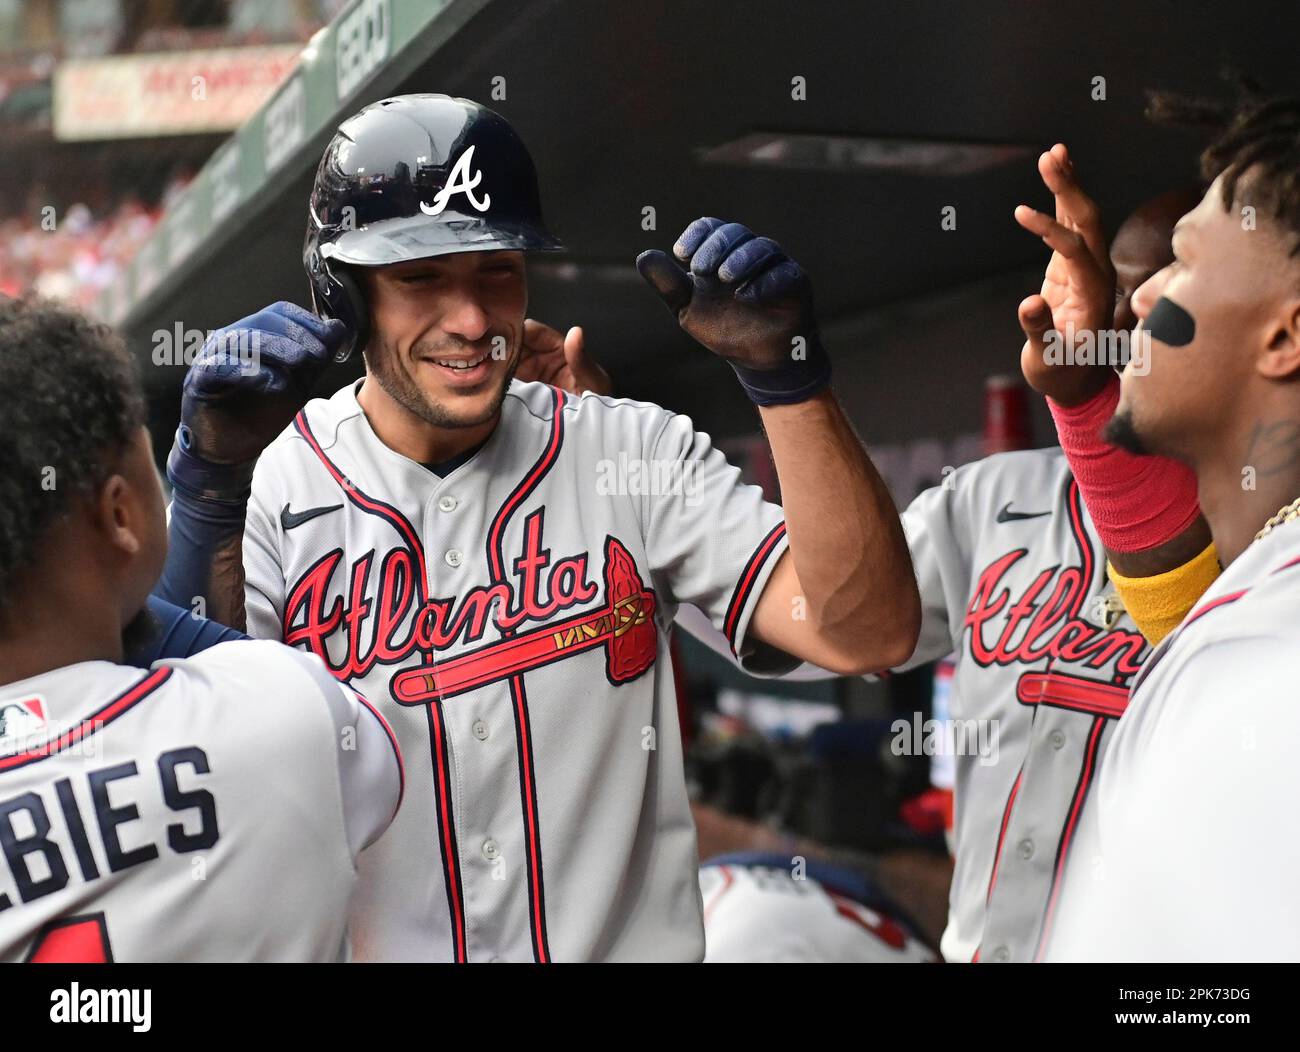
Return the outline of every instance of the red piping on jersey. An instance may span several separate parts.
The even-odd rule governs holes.
[[[1094,722],[1085,751],[1084,760],[1067,820],[1058,844],[1052,883],[1045,915],[1034,960],[1040,962],[1048,943],[1068,853],[1082,808],[1095,773],[1098,748],[1108,717],[1098,716]]]
[[[722,875],[723,883],[715,892],[703,910],[703,920],[706,924],[710,915],[720,899],[732,886],[735,878],[729,866],[721,865],[717,867]]]
[[[535,960],[539,963],[550,963],[545,913],[544,877],[540,841],[540,825],[530,722],[523,673],[509,678],[509,687],[514,709],[521,798],[529,869],[528,883],[531,936]],[[495,514],[488,532],[486,552],[492,584],[505,583],[505,569],[502,551],[505,528],[510,518],[556,463],[564,438],[563,410],[568,398],[558,389],[551,386],[552,406],[551,432],[546,447],[522,481],[518,484]],[[501,629],[502,639],[514,635],[514,630]]]
[[[360,490],[340,472],[326,454],[311,430],[304,410],[294,419],[294,426],[310,446],[327,471],[349,499],[363,510],[385,519],[403,536],[416,559],[419,569],[419,586],[423,599],[428,599],[426,594],[428,577],[422,545],[414,528],[404,516],[392,506],[369,496]]]
[[[990,879],[986,894],[986,908],[990,901],[995,886],[1005,837],[1014,804],[1017,797],[1023,775],[1023,766],[1014,782],[1005,805],[997,842]],[[980,946],[977,947],[971,963],[978,963],[980,958]]]
[[[739,642],[735,637],[739,617],[752,590],[758,574],[773,549],[786,531],[786,523],[782,521],[776,525],[762,541],[746,565],[730,601],[724,621],[724,633],[730,644],[734,655],[738,655]]]
[[[1249,592],[1254,585],[1229,593],[1227,593],[1208,602],[1191,613],[1180,628],[1184,628],[1201,617],[1215,609],[1240,599]],[[1300,555],[1286,561],[1269,572],[1269,576],[1294,567],[1300,564]]]
[[[1071,477],[1067,491],[1067,503],[1072,531],[1081,557],[1081,565],[1080,569],[1085,586],[1090,588],[1095,567],[1095,555],[1083,524],[1082,501],[1077,481]]]
[[[1021,783],[1023,772],[1023,767],[1018,773],[1006,803],[1000,828],[990,880],[986,896],[986,905],[990,901],[996,882],[1002,849],[1011,814]]]
[[[405,785],[405,774],[404,763],[399,743],[389,723],[371,703],[362,695],[354,690],[353,691],[358,700],[379,722],[388,739],[397,760],[399,773],[399,791],[398,804],[394,811],[395,816],[404,797]]]
[[[449,776],[441,700],[429,704],[430,746],[433,762],[438,811],[440,847],[455,945],[456,963],[466,963],[465,925],[459,868],[458,848],[449,799]],[[308,444],[326,470],[352,503],[364,511],[388,521],[404,539],[418,566],[417,585],[421,611],[427,607],[428,578],[423,548],[417,533],[407,519],[392,506],[368,496],[343,475],[326,454],[313,433],[304,410],[295,417],[294,427]]]
[[[57,738],[25,752],[11,754],[0,758],[0,774],[37,762],[64,750],[99,731],[154,693],[172,674],[173,668],[165,666],[153,671]]]
[[[1236,601],[1246,595],[1250,588],[1245,588],[1240,590],[1220,596],[1206,603],[1187,617],[1183,627],[1192,623],[1208,613],[1222,606]]]
[[[1059,889],[1059,880],[1064,853],[1062,846],[1072,837],[1077,814],[1091,777],[1099,731],[1118,699],[1110,694],[1115,689],[1107,684],[1096,684],[1097,689],[1087,689],[1087,679],[1061,674],[1048,673],[1026,673],[1017,684],[1018,701],[1030,705],[1042,701],[1062,707],[1087,711],[1108,710],[1097,715],[1084,764],[1087,780],[1081,777],[1058,849],[1056,871],[1049,897],[1049,912]],[[1066,504],[1072,532],[1080,558],[1079,572],[1085,589],[1090,589],[1096,566],[1096,556],[1084,526],[1081,494],[1076,480],[1071,477],[1066,486]],[[998,836],[994,862],[986,897],[986,907],[994,890],[1010,817],[1023,775],[1023,765],[1009,795]],[[1044,687],[1058,680],[1063,680],[1059,697],[1043,698],[1041,688],[1038,697],[1031,697],[1030,686]],[[971,963],[979,962],[981,950],[977,948]]]
[[[449,763],[447,756],[445,727],[441,701],[437,700],[426,707],[436,780],[440,830],[442,836],[444,876],[447,883],[456,939],[456,963],[467,963],[464,931],[464,917],[460,889],[458,845],[450,808]]]
[[[1144,681],[1154,667],[1168,652],[1174,639],[1191,624],[1212,611],[1241,599],[1255,586],[1251,585],[1244,588],[1220,596],[1206,603],[1189,614],[1175,632],[1166,638],[1164,645],[1159,649],[1154,660],[1146,663],[1139,681]],[[1300,555],[1290,559],[1269,572],[1269,576],[1291,568],[1300,565]]]
[[[1178,635],[1191,624],[1212,611],[1241,599],[1255,586],[1251,585],[1233,592],[1224,594],[1206,603],[1189,614],[1173,633],[1167,636],[1163,644],[1156,652],[1154,658],[1145,665],[1137,683],[1143,682],[1159,662],[1167,654]],[[1292,568],[1300,564],[1300,555],[1274,568],[1267,576]],[[1136,691],[1137,682],[1133,687]]]
[[[536,963],[550,963],[549,947],[545,919],[544,886],[540,840],[540,825],[535,789],[535,777],[530,723],[524,678],[522,674],[511,677],[509,687],[514,710],[521,799],[529,866],[528,883],[530,918],[530,934]]]

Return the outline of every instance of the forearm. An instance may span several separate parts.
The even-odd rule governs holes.
[[[1065,454],[1106,553],[1115,586],[1134,621],[1153,644],[1178,624],[1218,573],[1208,525],[1198,507],[1196,479],[1185,465],[1160,457],[1135,455],[1109,445],[1099,436],[1100,427],[1114,415],[1119,399],[1119,381],[1113,379],[1099,392],[1074,407],[1048,399]]]
[[[242,550],[246,506],[216,505],[176,489],[170,511],[168,556],[162,576],[153,594],[169,603],[192,610],[195,614],[244,631],[246,623],[244,608],[244,576]]]
[[[245,628],[242,544],[255,460],[234,464],[214,464],[193,453],[183,426],[168,458],[167,476],[174,492],[169,517],[169,549],[164,571],[153,594],[167,601],[241,631]]]
[[[910,656],[919,629],[920,607],[908,547],[892,497],[832,393],[827,389],[801,403],[760,408],[778,474],[792,558],[808,619],[825,644],[844,654],[871,658],[866,663],[880,668],[898,664]]]
[[[1183,565],[1204,551],[1212,540],[1208,524],[1203,516],[1198,516],[1191,526],[1167,542],[1146,550],[1122,552],[1106,548],[1106,556],[1111,566],[1125,577],[1134,578],[1150,577],[1165,573]]]

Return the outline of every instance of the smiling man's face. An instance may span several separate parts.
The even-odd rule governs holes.
[[[420,419],[439,428],[466,428],[480,426],[496,416],[517,363],[527,305],[527,291],[523,253],[516,250],[460,253],[382,267],[358,268],[371,314],[373,336],[365,354],[369,372],[392,399]]]

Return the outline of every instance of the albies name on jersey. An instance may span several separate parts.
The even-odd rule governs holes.
[[[90,770],[75,781],[67,776],[34,790],[0,801],[0,849],[20,900],[26,903],[62,890],[72,881],[74,869],[86,883],[102,877],[90,839],[94,837],[111,874],[156,860],[164,848],[181,855],[214,847],[220,836],[214,795],[199,785],[211,773],[207,753],[193,745],[160,752],[151,770],[141,771],[135,760]],[[140,804],[145,780],[155,780],[165,806],[178,817],[157,841],[142,839],[139,830]],[[42,757],[40,752],[13,754],[0,760],[0,773]],[[54,818],[61,814],[67,838],[53,836]],[[10,895],[0,891],[0,912],[16,905]]]

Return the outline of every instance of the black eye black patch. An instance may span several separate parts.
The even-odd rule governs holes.
[[[1152,338],[1172,346],[1184,346],[1192,342],[1195,336],[1195,322],[1193,317],[1183,308],[1169,298],[1162,296],[1157,302],[1145,321],[1144,327]]]

